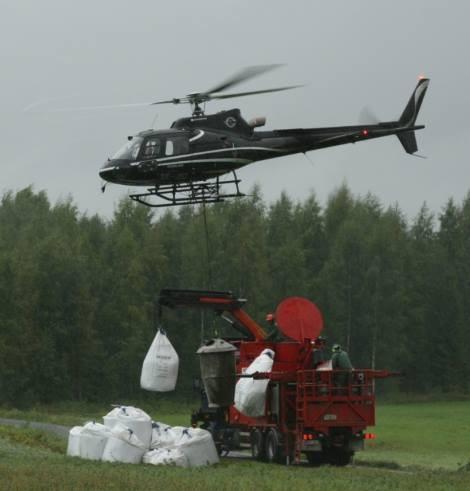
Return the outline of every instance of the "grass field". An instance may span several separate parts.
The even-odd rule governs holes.
[[[0,417],[44,422],[72,426],[91,420],[101,421],[102,417],[109,412],[112,408],[111,404],[93,403],[64,402],[51,405],[36,405],[28,410],[0,407]],[[164,421],[171,425],[182,425],[186,426],[189,424],[191,411],[197,408],[199,402],[189,403],[177,403],[166,400],[166,401],[151,403],[142,403],[134,401],[119,401],[120,404],[133,405],[141,408],[151,415],[154,420]]]
[[[223,459],[219,465],[209,468],[195,469],[164,468],[151,466],[96,463],[65,457],[65,442],[56,437],[32,430],[0,427],[0,489],[98,489],[124,489],[213,490],[259,490],[312,489],[320,485],[329,490],[342,490],[437,489],[441,490],[470,489],[470,402],[451,402],[390,405],[378,407],[376,432],[379,438],[368,445],[368,450],[357,454],[354,465],[343,468],[326,467],[318,468],[271,465],[240,459]],[[84,419],[100,416],[108,411],[107,406],[88,406],[62,405],[47,409],[42,407],[26,412],[0,410],[0,416],[68,424],[82,423]],[[174,406],[160,406],[157,410],[143,406],[153,417],[175,424],[188,424],[188,409]]]

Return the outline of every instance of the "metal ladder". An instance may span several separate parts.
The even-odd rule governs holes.
[[[305,374],[302,370],[297,373],[296,396],[296,420],[295,443],[295,452],[294,456],[296,464],[299,464],[301,460],[301,456],[303,441],[304,422],[305,414]]]

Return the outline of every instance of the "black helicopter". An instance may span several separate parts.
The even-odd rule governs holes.
[[[205,114],[202,105],[209,101],[292,89],[300,86],[292,86],[230,94],[219,93],[241,82],[272,69],[279,65],[248,67],[208,91],[191,93],[184,97],[151,103],[156,104],[192,104],[192,116],[176,120],[169,129],[143,131],[134,136],[129,136],[126,145],[104,164],[99,173],[103,180],[113,183],[135,186],[148,186],[146,192],[129,195],[132,199],[148,206],[157,207],[196,203],[222,202],[225,198],[241,196],[236,170],[253,162],[349,143],[353,143],[396,134],[407,153],[414,154],[417,150],[415,131],[425,127],[415,123],[429,82],[428,78],[420,78],[416,87],[400,118],[396,121],[380,122],[376,124],[317,128],[281,129],[269,131],[254,130],[265,124],[265,118],[256,118],[248,122],[242,117],[239,109],[233,109],[213,114]],[[233,192],[224,194],[221,187],[232,185]],[[230,177],[223,177],[230,172]]]

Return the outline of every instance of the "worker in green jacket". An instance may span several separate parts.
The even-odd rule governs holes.
[[[353,367],[347,352],[343,350],[339,344],[334,344],[332,350],[332,370],[342,370],[339,372],[334,374],[333,379],[335,386],[347,388],[349,384],[350,380],[350,373]]]

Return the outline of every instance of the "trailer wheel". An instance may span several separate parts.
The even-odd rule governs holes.
[[[265,450],[266,460],[271,463],[280,463],[283,459],[283,454],[281,444],[281,437],[279,433],[275,428],[271,428],[268,432],[266,436],[265,443]]]
[[[264,436],[261,430],[256,428],[251,431],[250,439],[251,444],[252,457],[258,460],[264,460],[265,456],[265,447]]]
[[[355,453],[343,448],[330,448],[327,455],[327,459],[330,464],[336,466],[345,466],[351,463],[352,458]]]
[[[237,450],[241,448],[241,441],[240,432],[238,429],[234,429],[231,435],[230,442],[230,447],[231,449],[235,449]]]
[[[306,456],[309,464],[311,466],[317,467],[320,466],[325,463],[325,457],[323,452],[306,452]]]

